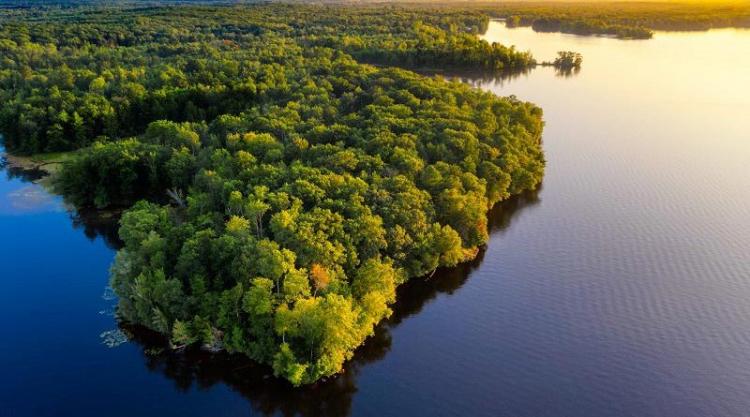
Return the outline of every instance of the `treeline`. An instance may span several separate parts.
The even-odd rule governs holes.
[[[320,9],[304,9],[312,13],[300,15],[294,26],[298,33],[304,34],[307,43],[343,50],[360,60],[373,63],[409,67],[425,67],[449,69],[472,69],[490,71],[510,71],[526,69],[534,66],[535,62],[530,53],[518,51],[513,48],[481,40],[476,35],[485,32],[490,21],[487,14],[459,9],[438,9],[424,8],[414,9],[397,6],[384,7],[380,6],[339,6],[323,20],[327,26],[320,26]]]
[[[691,30],[704,30],[729,27],[746,28],[750,27],[750,4],[729,0],[724,2],[668,2],[556,3],[538,3],[474,4],[468,9],[481,12],[497,18],[505,18],[510,26],[531,26],[534,30],[544,32],[558,32],[585,35],[609,35],[624,39],[650,39],[654,30],[678,31]]]
[[[581,35],[607,35],[614,36],[620,39],[649,39],[653,37],[653,31],[641,26],[633,26],[618,24],[612,24],[600,19],[584,19],[564,17],[558,17],[510,16],[506,21],[507,27],[531,26],[534,31],[541,32],[556,32]]]
[[[455,22],[443,27],[427,23],[417,19],[412,19],[413,23],[408,29],[401,32],[391,32],[386,36],[370,34],[370,28],[365,27],[356,32],[350,31],[342,36],[341,34],[324,36],[318,39],[316,44],[343,50],[360,60],[366,62],[415,68],[474,69],[497,72],[521,70],[533,67],[536,63],[530,52],[517,51],[513,46],[509,47],[496,43],[490,43],[477,37],[476,34],[485,32],[489,21],[488,17],[483,15],[475,25],[460,27]]]
[[[604,2],[600,1],[566,2],[442,2],[412,1],[400,5],[407,9],[416,9],[428,7],[432,10],[443,12],[462,10],[468,13],[478,13],[494,18],[506,19],[511,26],[530,26],[538,31],[570,33],[584,35],[609,35],[624,39],[646,39],[652,37],[654,30],[679,31],[734,27],[739,28],[750,28],[750,3],[737,0],[711,1],[702,2],[689,0],[682,2],[673,1],[655,2]]]
[[[542,111],[534,105],[485,93],[462,84],[395,69],[380,69],[357,62],[340,43],[327,44],[333,36],[366,38],[366,45],[392,37],[391,30],[408,40],[422,36],[449,38],[480,29],[481,15],[474,27],[452,13],[419,14],[398,9],[369,10],[276,5],[251,7],[173,7],[137,9],[104,8],[89,14],[74,10],[50,12],[42,19],[8,19],[0,27],[2,49],[0,129],[10,149],[25,152],[81,148],[54,183],[76,206],[126,206],[119,233],[124,244],[112,268],[112,285],[120,299],[118,317],[165,334],[175,348],[192,344],[240,353],[272,366],[275,372],[298,386],[338,372],[379,321],[388,316],[398,283],[472,258],[488,238],[486,211],[495,203],[540,184],[545,165],[541,149]]]
[[[448,69],[481,69],[493,71],[507,71],[520,70],[532,67],[536,63],[530,52],[519,52],[513,46],[509,47],[496,43],[491,43],[478,39],[474,34],[446,31],[418,22],[414,26],[415,37],[406,43],[403,38],[380,38],[370,41],[359,38],[336,38],[343,42],[345,50],[355,57],[366,62],[372,62],[410,67],[426,67]]]

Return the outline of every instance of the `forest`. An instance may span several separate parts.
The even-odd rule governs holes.
[[[650,39],[654,30],[677,31],[692,31],[731,27],[742,28],[750,28],[750,3],[737,0],[717,0],[709,1],[676,1],[631,1],[601,1],[551,2],[547,1],[519,2],[491,2],[485,1],[466,3],[447,2],[435,3],[430,1],[430,7],[448,10],[461,8],[469,12],[478,12],[494,18],[505,19],[510,26],[531,26],[534,30],[542,32],[558,32],[582,35],[606,35],[624,39]],[[424,6],[424,2],[413,2],[412,7],[418,8]]]
[[[750,27],[750,3],[727,0],[723,2],[649,2],[577,3],[547,4],[543,3],[494,5],[487,7],[475,6],[494,17],[507,18],[510,25],[531,26],[534,30],[542,32],[559,32],[583,35],[610,35],[622,39],[650,39],[654,30],[679,31],[707,30],[713,28],[738,27]]]
[[[487,211],[498,202],[539,186],[544,172],[542,109],[512,97],[502,98],[441,77],[426,77],[407,70],[416,68],[471,69],[497,73],[529,69],[538,64],[530,53],[478,39],[492,18],[506,18],[511,25],[530,25],[536,29],[635,38],[648,36],[653,29],[701,29],[726,26],[747,26],[748,7],[697,6],[689,12],[677,5],[503,4],[336,6],[276,4],[248,5],[157,5],[145,2],[100,6],[82,0],[75,5],[0,9],[0,129],[6,149],[20,155],[67,151],[52,186],[78,208],[125,208],[118,231],[122,246],[111,269],[111,284],[119,298],[118,316],[123,322],[161,332],[175,350],[195,346],[244,355],[272,367],[275,374],[299,386],[336,374],[391,311],[398,284],[474,258],[488,239]],[[553,64],[563,69],[579,68],[584,57],[572,51],[561,51]]]
[[[174,349],[197,345],[247,356],[272,367],[275,374],[301,386],[338,373],[379,322],[390,315],[398,284],[471,259],[488,240],[487,211],[496,203],[540,185],[545,163],[541,147],[542,109],[513,97],[502,98],[459,83],[386,66],[394,63],[446,67],[476,66],[492,71],[526,67],[534,62],[530,54],[479,40],[475,35],[486,28],[488,15],[454,10],[377,9],[279,5],[217,7],[181,6],[49,8],[0,12],[0,132],[8,149],[16,153],[75,151],[54,179],[54,187],[78,208],[126,208],[118,229],[122,245],[111,268],[111,284],[119,298],[118,317],[126,323],[144,326],[165,335]]]
[[[485,15],[455,11],[435,12],[395,9],[384,15],[379,9],[365,8],[334,9],[315,7],[274,6],[238,9],[197,7],[192,8],[68,9],[47,13],[42,24],[36,10],[24,18],[5,17],[0,28],[0,51],[2,55],[0,78],[0,98],[4,104],[0,112],[0,127],[8,150],[22,154],[71,150],[89,146],[99,137],[118,138],[133,136],[143,132],[149,122],[163,119],[185,122],[212,120],[221,114],[236,114],[253,104],[269,102],[284,94],[275,91],[276,68],[267,64],[285,65],[289,48],[301,48],[308,52],[324,48],[341,52],[370,63],[437,66],[444,68],[470,68],[496,71],[525,69],[537,64],[529,53],[479,40],[474,34],[485,30],[489,18]],[[217,22],[210,26],[197,18],[204,14]],[[168,21],[172,15],[181,23]]]

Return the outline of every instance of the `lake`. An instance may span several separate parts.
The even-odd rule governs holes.
[[[272,377],[268,369],[239,358],[195,352],[175,356],[160,350],[158,338],[118,328],[112,312],[116,302],[107,287],[108,271],[117,243],[112,227],[72,211],[22,173],[4,168],[0,182],[0,232],[4,238],[0,255],[0,365],[0,416],[250,416],[254,415],[591,417],[612,416],[746,416],[750,407],[750,131],[750,31],[722,30],[699,33],[657,33],[653,40],[635,41],[535,32],[528,28],[508,29],[493,21],[484,38],[531,50],[539,60],[551,60],[559,49],[583,53],[584,65],[579,73],[561,74],[548,66],[506,79],[463,79],[485,90],[538,103],[545,111],[544,145],[548,164],[542,189],[513,199],[491,211],[492,239],[477,261],[424,279],[415,279],[400,289],[394,315],[358,353],[342,375],[299,391]]]

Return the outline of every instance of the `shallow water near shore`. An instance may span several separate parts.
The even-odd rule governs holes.
[[[119,328],[113,315],[115,300],[107,289],[108,271],[117,244],[111,227],[67,210],[59,197],[51,196],[19,172],[0,171],[0,266],[0,364],[6,376],[0,380],[0,416],[110,415],[199,416],[295,415],[316,416],[641,416],[746,416],[750,404],[750,204],[750,31],[720,30],[702,33],[657,33],[653,40],[639,41],[534,32],[530,28],[509,29],[494,21],[485,38],[531,50],[540,61],[551,60],[559,49],[583,53],[582,71],[564,75],[544,66],[512,78],[463,79],[483,89],[537,103],[545,110],[544,146],[548,162],[543,189],[506,202],[491,213],[492,240],[476,261],[426,279],[417,279],[400,288],[394,314],[359,351],[342,376],[298,390],[272,377],[269,370],[241,358],[190,351],[177,356],[161,350],[159,337],[136,330]]]

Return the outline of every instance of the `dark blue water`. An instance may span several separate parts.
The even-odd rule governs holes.
[[[508,30],[494,23],[486,36],[533,51],[544,60],[557,50],[577,50],[584,54],[584,69],[568,78],[547,67],[511,80],[468,80],[485,89],[534,101],[546,110],[545,146],[548,164],[543,190],[514,199],[491,213],[493,235],[486,251],[471,264],[402,286],[392,319],[383,324],[339,377],[298,391],[271,377],[268,369],[238,358],[194,352],[179,356],[162,352],[154,335],[120,329],[111,313],[115,302],[107,291],[108,269],[117,243],[108,224],[73,212],[39,187],[4,170],[0,176],[0,367],[0,416],[246,416],[250,415],[361,416],[461,416],[582,417],[623,416],[737,417],[750,415],[750,108],[750,32],[729,31],[689,34],[660,34],[652,41],[633,42]]]

